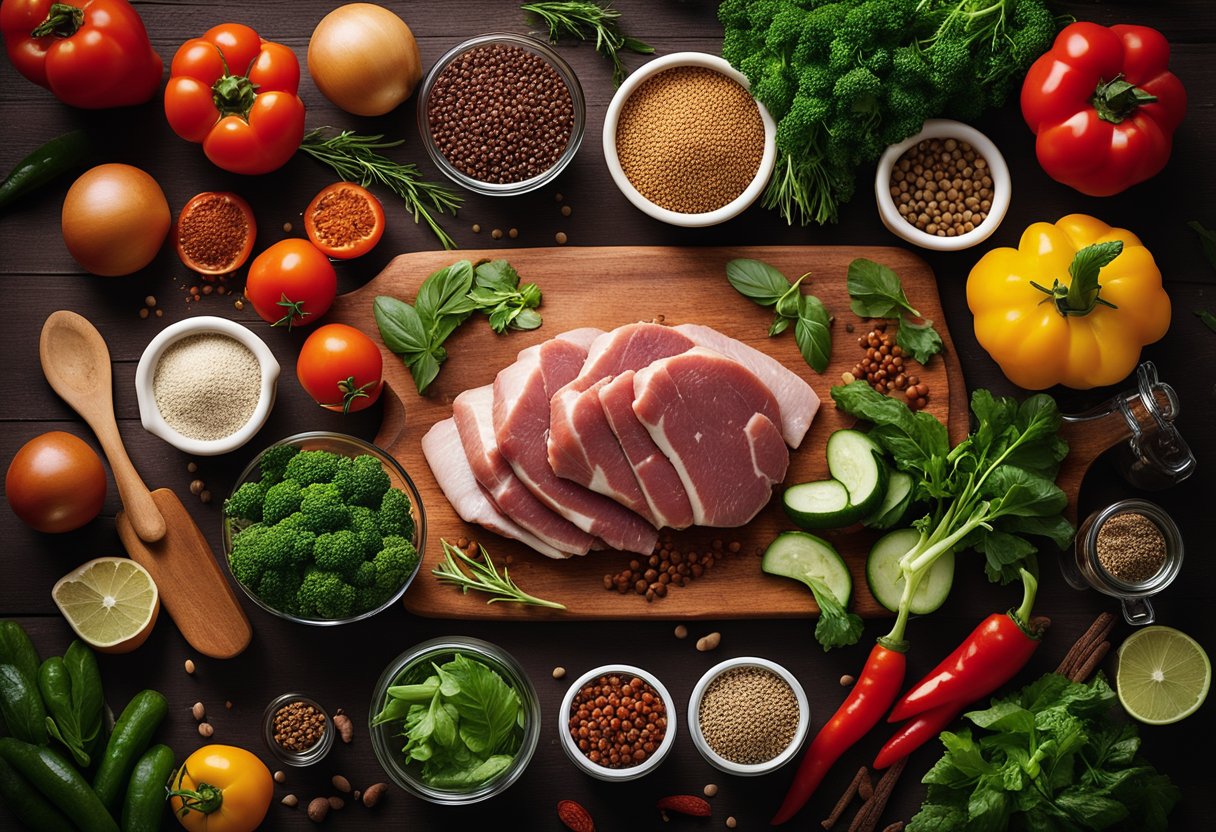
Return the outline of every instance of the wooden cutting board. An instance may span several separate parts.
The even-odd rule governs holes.
[[[896,247],[790,247],[718,248],[638,247],[586,247],[414,253],[398,256],[367,286],[338,298],[328,318],[360,328],[381,345],[371,306],[376,295],[390,295],[412,302],[423,278],[458,259],[508,259],[526,281],[536,282],[543,293],[543,326],[537,331],[494,335],[483,316],[471,319],[444,343],[449,357],[425,396],[419,396],[400,358],[385,350],[384,421],[375,441],[401,462],[422,495],[427,523],[423,568],[403,600],[408,610],[422,616],[460,618],[671,618],[798,617],[817,611],[810,592],[800,584],[761,573],[758,556],[779,531],[794,528],[775,498],[746,528],[667,531],[679,551],[710,551],[714,540],[740,543],[740,552],[721,557],[708,574],[649,604],[642,596],[605,590],[603,578],[627,567],[633,555],[604,551],[557,562],[459,519],[440,490],[421,452],[420,439],[434,423],[451,416],[451,401],[463,390],[487,384],[524,348],[576,327],[594,326],[606,330],[638,320],[704,324],[771,354],[810,383],[824,403],[799,449],[792,452],[786,485],[827,477],[825,447],[828,435],[854,421],[833,407],[829,391],[863,356],[856,339],[871,328],[851,312],[845,283],[848,263],[861,256],[886,264],[899,274],[911,304],[935,323],[946,349],[918,374],[930,389],[928,411],[948,425],[953,442],[968,432],[967,394],[930,267],[916,255]],[[804,290],[819,297],[834,316],[832,361],[822,376],[806,366],[790,331],[773,339],[765,336],[773,314],[739,295],[725,279],[725,263],[739,257],[763,259],[792,279],[810,271]],[[478,540],[528,593],[566,604],[566,613],[502,603],[487,606],[484,596],[439,584],[429,573],[441,554],[440,538],[461,539]],[[853,610],[866,618],[887,614],[869,592],[864,575],[865,556],[877,535],[865,529],[825,534],[845,558],[854,576]]]

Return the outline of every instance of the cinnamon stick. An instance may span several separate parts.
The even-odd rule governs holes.
[[[905,822],[901,820],[902,821],[896,821],[884,828],[882,832],[901,832],[905,827]]]
[[[1111,646],[1110,641],[1102,641],[1090,654],[1086,660],[1070,678],[1074,682],[1084,683],[1093,675],[1097,668],[1108,652]]]
[[[863,780],[869,781],[869,773],[866,767],[862,765],[832,810],[828,818],[822,821],[821,825],[825,830],[830,829],[837,823],[853,798],[858,793],[860,785]]]
[[[889,800],[892,792],[907,763],[906,756],[886,770],[876,786],[872,798],[864,803],[850,825],[848,832],[875,832],[878,824]]]
[[[1106,640],[1112,631],[1115,623],[1115,616],[1108,612],[1104,612],[1097,616],[1091,625],[1074,644],[1061,662],[1056,672],[1070,678],[1078,670],[1098,644]]]
[[[864,773],[858,785],[858,794],[862,801],[867,801],[873,796],[874,788],[870,773],[863,766],[862,770]]]

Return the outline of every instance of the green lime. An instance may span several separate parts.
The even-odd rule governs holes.
[[[1149,626],[1137,631],[1125,640],[1119,649],[1116,688],[1121,703],[1131,717],[1148,724],[1168,724],[1182,720],[1199,708],[1207,696],[1211,680],[1211,664],[1203,648],[1191,637],[1173,628],[1162,626]]]

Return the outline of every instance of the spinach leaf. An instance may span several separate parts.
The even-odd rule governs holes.
[[[726,266],[727,279],[737,291],[762,306],[773,306],[783,297],[790,288],[789,282],[781,272],[767,263],[753,259],[736,259],[728,262]]]
[[[906,353],[923,365],[927,363],[932,356],[941,352],[944,347],[939,333],[933,328],[933,321],[925,320],[921,323],[915,323],[907,318],[903,318],[899,323],[896,340],[896,344]]]
[[[815,371],[823,373],[829,365],[831,349],[830,319],[827,310],[817,297],[802,294],[795,330],[795,340],[804,359]]]
[[[933,458],[945,458],[950,451],[948,434],[945,426],[926,411],[913,411],[902,402],[879,393],[862,381],[854,381],[847,385],[832,387],[831,394],[838,407],[848,413],[874,423],[875,427],[869,434],[893,456],[900,470],[928,471]]]
[[[854,313],[863,318],[898,318],[905,312],[919,318],[921,314],[910,305],[897,274],[887,266],[865,258],[857,258],[848,265],[846,286],[852,300],[851,307]]]

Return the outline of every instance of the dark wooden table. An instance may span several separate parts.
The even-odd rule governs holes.
[[[859,671],[866,646],[824,654],[812,643],[812,620],[695,622],[689,640],[674,639],[671,620],[601,623],[505,623],[418,619],[398,607],[356,626],[308,629],[271,616],[245,601],[256,635],[246,654],[227,662],[201,659],[194,677],[182,672],[191,651],[165,615],[144,647],[126,656],[101,657],[108,702],[117,709],[142,687],[164,691],[172,707],[160,735],[182,758],[202,743],[188,709],[197,700],[207,704],[217,741],[247,746],[272,761],[258,734],[263,707],[284,690],[304,691],[356,718],[356,740],[310,770],[289,772],[264,826],[273,829],[309,829],[303,812],[277,805],[278,796],[330,794],[330,775],[343,773],[359,788],[382,779],[365,728],[372,685],[389,660],[417,641],[460,633],[494,640],[521,660],[537,685],[546,721],[540,746],[523,778],[500,798],[465,809],[432,806],[395,789],[375,815],[351,806],[328,821],[334,828],[371,828],[374,818],[415,827],[559,829],[553,806],[564,797],[586,804],[604,829],[657,828],[656,798],[719,783],[711,829],[734,815],[741,830],[765,826],[791,779],[792,769],[758,779],[727,778],[702,761],[682,729],[673,754],[654,775],[622,786],[598,782],[576,771],[558,745],[557,710],[567,683],[550,678],[558,664],[573,674],[606,662],[631,662],[658,672],[681,708],[701,672],[726,656],[763,655],[791,667],[808,690],[815,728],[843,698],[839,676]],[[220,502],[251,455],[275,439],[306,429],[335,429],[372,438],[380,421],[379,407],[345,419],[314,407],[291,372],[302,335],[289,337],[217,295],[188,306],[185,289],[196,282],[167,246],[150,267],[128,278],[86,276],[67,254],[59,230],[59,209],[68,181],[60,181],[0,220],[0,295],[6,312],[0,330],[0,460],[4,465],[27,439],[54,428],[96,440],[42,379],[36,339],[48,313],[71,308],[93,320],[110,343],[121,432],[136,466],[150,486],[174,488],[219,551]],[[1190,633],[1216,653],[1216,631],[1209,606],[1216,579],[1210,541],[1216,536],[1216,439],[1214,433],[1216,338],[1191,312],[1198,307],[1216,308],[1216,279],[1186,221],[1216,225],[1211,136],[1216,134],[1216,10],[1203,0],[1169,3],[1062,3],[1061,10],[1105,24],[1136,22],[1160,27],[1173,44],[1172,67],[1190,90],[1190,108],[1165,172],[1117,198],[1089,199],[1045,177],[1034,160],[1032,138],[1013,105],[977,123],[1004,152],[1016,182],[1011,210],[989,244],[958,254],[926,255],[935,271],[969,386],[1016,392],[975,341],[963,291],[967,271],[989,245],[1014,245],[1026,224],[1081,211],[1135,231],[1157,256],[1175,309],[1168,336],[1144,351],[1181,395],[1180,427],[1200,460],[1199,472],[1186,484],[1151,495],[1179,519],[1188,550],[1185,576],[1156,601],[1159,621]],[[790,228],[759,206],[714,229],[684,230],[654,222],[630,206],[608,178],[599,143],[603,114],[612,93],[608,66],[586,45],[561,45],[587,93],[588,133],[578,157],[553,187],[510,200],[468,196],[463,211],[444,224],[464,248],[489,247],[489,229],[518,227],[517,246],[552,245],[556,231],[568,233],[569,245],[658,244],[896,244],[880,224],[860,170],[858,196],[834,227]],[[216,498],[207,506],[189,494],[188,457],[145,432],[139,424],[133,387],[134,365],[147,342],[165,325],[200,313],[227,316],[250,326],[270,344],[284,367],[275,413],[255,440],[228,457],[200,459],[198,475]],[[91,113],[69,110],[0,61],[0,169],[6,170],[42,141],[78,126],[93,126],[106,136],[105,160],[138,164],[158,178],[174,211],[201,190],[237,190],[253,203],[261,231],[258,249],[283,237],[313,194],[333,177],[302,155],[268,177],[246,178],[222,172],[169,130],[157,101],[131,110]],[[51,585],[90,557],[123,554],[112,520],[119,506],[112,482],[102,518],[75,533],[51,537],[34,532],[0,507],[0,613],[23,622],[44,654],[61,653],[72,635],[50,599]],[[137,3],[156,49],[168,60],[182,41],[228,19],[245,22],[304,57],[310,31],[333,3],[195,1]],[[1205,744],[1216,734],[1216,707],[1211,703],[1183,724],[1142,730],[1145,751],[1184,791],[1171,829],[1211,829]],[[1010,605],[1010,591],[987,585],[975,557],[963,555],[955,590],[944,608],[913,626],[909,678],[918,678],[986,614]],[[489,30],[529,31],[514,3],[482,0],[451,3],[391,2],[418,36],[425,67],[458,41]],[[712,2],[619,0],[629,31],[655,44],[659,55],[684,50],[719,51],[721,33]],[[1051,669],[1098,611],[1117,608],[1108,597],[1068,589],[1048,555],[1037,608],[1055,621],[1046,642],[1017,683]],[[438,178],[419,144],[413,99],[382,119],[360,119],[338,111],[320,95],[306,75],[301,87],[310,126],[331,125],[406,138],[396,157],[418,162],[429,177]],[[434,239],[390,201],[388,233],[374,254],[339,268],[342,291],[360,286],[397,253],[434,248]],[[795,825],[807,829],[825,815],[858,765],[869,761],[885,734],[877,732],[847,754]],[[915,754],[883,822],[911,817],[924,794],[918,780],[940,751],[932,746]],[[1081,513],[1135,493],[1105,460],[1089,473],[1081,498]],[[1115,389],[1057,392],[1066,409],[1078,411],[1110,397]],[[721,648],[707,655],[693,650],[694,636],[720,629]],[[146,295],[154,295],[164,318],[137,316]],[[880,621],[868,624],[863,644],[886,629]],[[558,212],[557,191],[574,210],[568,219]]]

